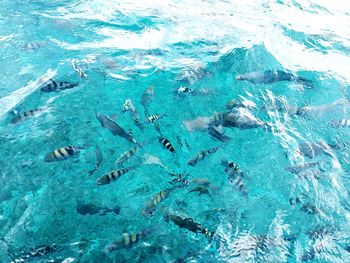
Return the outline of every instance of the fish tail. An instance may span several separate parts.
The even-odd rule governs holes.
[[[309,79],[307,79],[303,77],[297,77],[296,80],[296,82],[302,84],[302,85],[310,88],[314,88],[313,83],[313,81]]]
[[[94,171],[95,173],[98,169],[96,166],[95,168],[89,171],[88,172],[88,176],[90,176],[94,174]]]
[[[81,146],[77,146],[75,147],[79,150],[82,150],[92,147],[92,145],[88,143],[86,143]]]
[[[141,163],[137,164],[130,166],[126,168],[128,171],[134,170],[141,166]]]

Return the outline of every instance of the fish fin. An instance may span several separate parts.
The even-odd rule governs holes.
[[[95,168],[89,171],[88,172],[88,176],[90,176],[94,174],[94,172],[95,172],[99,169],[95,167]]]
[[[76,146],[77,149],[82,150],[86,149],[91,147],[92,145],[88,143],[86,143],[81,146]]]
[[[14,109],[10,111],[10,115],[13,116],[18,116],[20,112],[18,109]]]
[[[115,114],[113,114],[108,117],[114,121],[118,120],[117,119],[117,115]]]

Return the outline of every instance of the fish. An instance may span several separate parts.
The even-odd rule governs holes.
[[[160,135],[162,136],[162,133],[160,128],[160,124],[156,122],[154,123],[153,124],[153,125],[155,129],[159,134]]]
[[[330,155],[332,154],[332,151],[329,145],[326,143],[322,141],[318,141],[320,142],[308,142],[299,144],[299,150],[301,154],[311,159],[316,156],[320,155],[323,153]]]
[[[185,93],[187,93],[191,94],[193,91],[194,90],[184,86],[180,86],[177,90],[176,88],[176,93],[179,95]]]
[[[312,81],[308,79],[294,75],[294,74],[278,70],[268,70],[264,71],[258,71],[235,76],[237,77],[235,79],[240,81],[245,80],[250,82],[254,84],[269,84],[281,81],[294,81],[303,85],[307,86],[312,87]]]
[[[40,89],[40,91],[45,92],[59,92],[64,90],[73,88],[79,85],[79,83],[73,83],[60,81],[56,81],[52,79],[51,79],[43,85]]]
[[[12,124],[16,124],[27,120],[33,117],[38,116],[42,111],[43,113],[44,109],[40,108],[36,109],[33,109],[28,111],[16,113],[15,115],[10,122]]]
[[[222,160],[224,161],[221,161],[221,163],[224,167],[225,165],[225,171],[226,173],[237,172],[240,170],[239,165],[234,162],[226,160]]]
[[[294,198],[292,197],[289,198],[289,204],[291,205],[295,205],[301,203],[302,201],[301,197],[298,196]]]
[[[143,209],[142,210],[142,214],[146,216],[148,216],[153,215],[156,208],[158,204],[165,200],[169,195],[175,188],[173,186],[172,188],[168,188],[161,191],[155,195],[149,200],[146,203]]]
[[[243,181],[241,174],[234,173],[230,173],[228,179],[232,186],[237,187],[240,192],[245,196],[249,195],[248,194],[248,191]]]
[[[130,99],[126,99],[122,107],[122,113],[124,113],[128,111],[130,112],[130,116],[134,124],[142,131],[143,131],[143,126],[141,122],[139,120],[137,111],[135,106],[132,100]]]
[[[79,62],[75,59],[74,58],[71,62],[71,64],[74,70],[78,75],[80,77],[85,79],[89,77],[87,75],[79,65]]]
[[[196,119],[190,120],[184,120],[183,123],[186,129],[191,132],[193,131],[202,130],[207,130],[210,125],[214,125],[214,118],[210,117],[197,117]]]
[[[136,143],[135,137],[134,139],[133,136],[129,134],[120,126],[114,121],[108,117],[106,115],[95,112],[96,119],[99,121],[102,126],[103,127],[109,130],[114,136],[117,135],[133,143]]]
[[[305,204],[299,209],[302,211],[306,213],[311,215],[312,214],[319,214],[320,212],[320,211],[316,206],[311,204],[309,202]]]
[[[180,87],[176,89],[174,93],[174,97],[178,99],[183,99],[186,94],[193,95],[193,89],[187,88],[189,87],[181,86]]]
[[[162,163],[162,161],[158,158],[160,157],[155,156],[145,153],[143,156],[143,164],[153,164],[158,165],[163,168],[167,171],[170,171],[170,169]]]
[[[108,213],[112,213],[112,212],[117,215],[121,214],[120,213],[121,208],[120,206],[116,206],[111,208],[103,206],[96,206],[95,204],[87,203],[77,202],[76,211],[81,215],[94,215],[98,214],[101,215],[105,215]]]
[[[51,162],[64,160],[72,156],[79,154],[81,148],[76,146],[66,146],[59,148],[47,154],[44,159],[46,163],[47,162]]]
[[[170,176],[175,177],[169,183],[173,185],[179,185],[181,187],[186,187],[190,185],[191,181],[186,178],[188,178],[188,174],[179,174],[169,173]]]
[[[228,110],[233,110],[235,108],[241,107],[245,107],[245,106],[241,101],[234,99],[233,99],[229,101],[225,104],[225,108]]]
[[[138,112],[136,110],[136,108],[132,100],[130,99],[126,99],[122,107],[122,112],[124,113],[128,111],[130,111],[134,113],[134,112]]]
[[[184,141],[187,148],[191,148],[188,143],[185,137],[184,140]]]
[[[263,127],[265,124],[251,113],[247,108],[245,108],[239,107],[241,108],[236,108],[230,112],[226,113],[221,121],[221,124],[226,127],[235,127],[241,129],[249,129],[254,128]]]
[[[178,144],[180,147],[184,147],[183,146],[180,136],[176,136]]]
[[[333,120],[331,123],[331,126],[334,127],[338,128],[341,127],[343,128],[350,127],[350,119],[341,119],[337,120]]]
[[[144,92],[141,98],[141,104],[144,108],[145,115],[147,116],[148,114],[148,107],[151,100],[153,99],[154,95],[154,86],[149,86]]]
[[[213,237],[215,234],[215,232],[213,232],[205,228],[198,223],[193,220],[192,218],[182,217],[178,215],[169,213],[165,215],[166,222],[167,221],[171,221],[176,225],[181,228],[183,228],[195,233],[201,233],[203,234],[209,238],[213,238]]]
[[[96,180],[96,184],[99,185],[104,185],[109,184],[118,179],[123,175],[132,170],[136,169],[139,165],[135,165],[125,168],[124,168],[117,170],[112,171],[100,177]]]
[[[210,195],[210,191],[209,193],[208,187],[202,186],[198,186],[194,188],[189,191],[189,193],[194,192],[198,192],[198,195],[207,194],[205,195]]]
[[[47,245],[41,245],[30,249],[26,249],[23,251],[21,251],[21,259],[17,259],[12,262],[34,262],[34,260],[39,261],[40,259],[38,258],[43,257],[50,255],[50,254],[60,252],[64,250],[64,246],[56,245],[54,242],[53,244]]]
[[[120,164],[119,165],[123,163],[128,161],[130,158],[134,156],[136,152],[140,149],[140,146],[138,145],[133,146],[130,150],[129,150],[125,152],[117,159],[116,164]]]
[[[209,117],[209,126],[212,125],[217,125],[222,123],[227,117],[229,113],[230,112],[224,112],[222,113],[215,113],[213,116]]]
[[[149,123],[153,123],[158,120],[162,118],[163,116],[164,118],[164,114],[155,114],[151,115],[148,115],[150,116],[146,117],[145,121]]]
[[[317,166],[320,163],[316,162],[312,162],[308,163],[305,163],[300,165],[292,166],[291,166],[285,169],[288,171],[295,174],[298,174],[310,168]]]
[[[249,195],[248,194],[248,191],[245,185],[243,180],[244,176],[244,174],[236,163],[231,161],[224,160],[220,163],[225,166],[225,173],[229,174],[228,175],[228,179],[231,185],[238,188],[239,191],[245,196]]]
[[[163,137],[160,137],[159,140],[160,143],[168,150],[173,153],[175,152],[175,150],[169,140]]]
[[[136,115],[132,115],[131,118],[132,120],[136,127],[137,126],[142,132],[144,129],[144,128],[142,124],[139,120],[137,116]]]
[[[224,135],[222,131],[221,132],[218,126],[212,126],[212,125],[208,127],[208,132],[213,138],[218,140],[222,142],[226,142],[232,139],[231,138],[231,137]]]
[[[33,42],[29,42],[25,47],[26,50],[36,50],[43,47],[47,45],[47,42],[39,41],[31,41]]]
[[[126,249],[131,247],[134,245],[146,236],[149,232],[149,230],[145,229],[143,229],[143,230],[137,233],[123,233],[121,238],[107,245],[104,249],[105,253],[107,253],[120,249]]]
[[[91,176],[94,172],[98,170],[103,160],[103,155],[101,151],[101,150],[97,144],[96,143],[95,151],[96,159],[96,163],[94,169],[93,169],[89,171],[88,170],[88,175]]]
[[[221,147],[215,147],[208,150],[204,150],[199,152],[198,154],[194,156],[189,160],[187,164],[191,166],[195,166],[197,163],[201,161],[208,156],[213,154]]]

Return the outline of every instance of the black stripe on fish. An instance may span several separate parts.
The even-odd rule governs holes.
[[[178,143],[180,147],[184,147],[183,146],[180,136],[176,136],[177,140]]]
[[[111,183],[111,179],[109,175],[106,175],[107,184],[110,184]]]
[[[72,146],[67,146],[69,147],[65,147],[65,149],[70,156],[74,154],[75,150]]]
[[[68,157],[63,151],[62,153],[63,149],[66,149],[64,147],[57,150],[57,151],[61,156],[61,157],[65,158]]]
[[[220,147],[215,147],[208,150],[204,150],[200,152],[195,156],[190,159],[187,164],[193,166],[194,166],[199,162],[201,161],[206,157],[216,152],[219,148]]]
[[[171,152],[175,152],[175,150],[168,139],[164,138],[160,138],[159,141],[163,146]]]
[[[136,243],[138,242],[144,237],[148,234],[149,230],[148,230],[145,229],[140,232],[136,233],[123,233],[120,239],[117,240],[107,245],[104,249],[105,252],[107,253],[120,249],[127,249],[131,247]]]

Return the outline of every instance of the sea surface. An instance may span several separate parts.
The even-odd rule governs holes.
[[[302,262],[350,262],[350,207],[349,198],[350,172],[350,2],[346,0],[255,0],[120,1],[110,0],[1,0],[0,8],[0,262]],[[121,155],[130,150],[123,161],[117,162]]]

